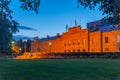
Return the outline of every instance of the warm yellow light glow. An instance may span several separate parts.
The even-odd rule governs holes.
[[[23,49],[19,48],[20,51]]]
[[[53,43],[49,42],[49,46],[53,45],[51,44]]]

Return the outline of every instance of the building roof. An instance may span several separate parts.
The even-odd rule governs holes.
[[[87,23],[87,27],[89,30],[89,32],[93,32],[98,31],[105,32],[115,30],[120,30],[120,24],[117,28],[115,25],[109,24],[100,24],[100,23],[99,19],[98,21]],[[96,24],[96,26],[93,25]]]
[[[40,41],[41,42],[49,40],[53,40],[58,38],[58,36],[50,36],[52,37],[45,38],[41,38]],[[60,35],[59,37],[61,37]]]
[[[117,28],[115,25],[107,24],[101,24],[101,21],[99,20],[96,21],[87,23],[87,27],[89,31],[89,32],[93,32],[98,31],[105,32],[115,30],[120,30],[120,24]],[[61,37],[61,35],[57,36],[53,36],[51,37],[47,36],[49,37],[39,39],[40,41],[41,42],[49,40],[53,40],[59,38],[57,37]],[[96,25],[97,26],[94,25],[95,23]],[[76,28],[76,27],[75,26],[75,28]]]
[[[99,25],[101,25],[101,20],[95,20],[97,21],[89,22],[87,24],[87,28],[92,28],[94,24]]]

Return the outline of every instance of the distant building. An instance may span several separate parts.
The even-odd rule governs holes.
[[[20,42],[18,41],[12,41],[12,47],[13,53],[11,54],[19,54],[21,52],[22,48],[20,46]]]
[[[95,21],[93,22],[87,23],[87,28],[83,29],[81,29],[81,26],[77,25],[79,26],[75,25],[74,27],[70,28],[69,28],[67,32],[63,32],[62,35],[59,35],[58,32],[56,36],[54,36],[50,37],[48,34],[46,38],[41,38],[40,40],[37,36],[31,43],[31,53],[37,52],[52,53],[52,52],[55,53],[62,53],[79,52],[120,52],[120,27],[119,25],[101,24],[101,22],[99,21]]]

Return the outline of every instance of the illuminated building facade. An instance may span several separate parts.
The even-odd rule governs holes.
[[[83,29],[82,30],[81,26],[75,26],[71,28],[70,29],[69,27],[67,32],[63,32],[62,35],[59,35],[58,32],[56,36],[49,37],[48,35],[46,38],[37,39],[39,38],[36,37],[31,43],[31,53],[37,52],[50,53],[67,53],[65,54],[72,52],[97,52],[95,53],[100,52],[120,52],[120,27],[117,23],[117,25],[113,25],[107,24],[102,25],[100,21],[97,21],[93,22],[87,23],[87,28]]]

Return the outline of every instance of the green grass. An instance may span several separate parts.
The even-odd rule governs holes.
[[[50,59],[32,60],[16,60],[4,59],[0,59],[0,80],[120,80],[120,60],[100,59]]]

